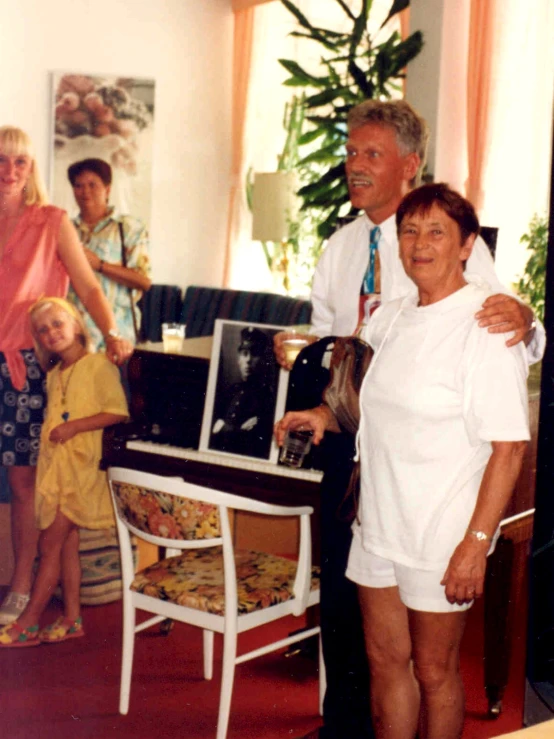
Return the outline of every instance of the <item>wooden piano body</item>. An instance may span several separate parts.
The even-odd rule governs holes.
[[[211,350],[211,337],[185,340],[185,354],[163,354],[162,344],[150,344],[136,350],[130,361],[128,373],[131,390],[131,423],[117,425],[105,431],[104,438],[103,466],[121,466],[166,475],[180,476],[193,483],[269,502],[313,506],[312,528],[314,561],[319,561],[319,486],[321,472],[313,470],[295,470],[261,461],[239,458],[213,452],[197,452],[199,441]],[[242,512],[234,522],[235,542],[240,547],[264,547],[272,553],[288,554],[295,550],[298,533],[296,519],[286,519],[268,524],[266,517]]]

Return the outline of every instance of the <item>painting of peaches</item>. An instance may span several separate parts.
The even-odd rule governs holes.
[[[52,202],[68,211],[72,218],[78,211],[67,175],[67,168],[75,162],[88,158],[101,158],[111,166],[113,177],[109,203],[120,213],[136,216],[149,226],[151,206],[151,180],[155,82],[149,79],[54,72],[52,77],[53,123],[53,162],[50,185]]]

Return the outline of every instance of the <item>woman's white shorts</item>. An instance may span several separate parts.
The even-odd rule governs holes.
[[[440,584],[445,570],[436,571],[422,570],[406,566],[370,553],[363,549],[359,528],[354,528],[352,541],[346,573],[347,578],[360,585],[372,588],[379,588],[398,587],[401,600],[408,608],[418,611],[445,613],[451,612],[464,611],[471,607],[473,601],[462,605],[452,604],[446,599],[444,586]]]

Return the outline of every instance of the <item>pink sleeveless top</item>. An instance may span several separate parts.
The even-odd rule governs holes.
[[[58,241],[61,221],[64,211],[54,206],[27,206],[4,249],[3,257],[0,261],[0,349],[5,355],[13,385],[19,390],[23,388],[25,380],[25,366],[19,350],[33,347],[27,310],[41,296],[65,297],[69,283],[69,277],[58,255]]]

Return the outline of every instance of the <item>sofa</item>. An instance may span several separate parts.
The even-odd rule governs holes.
[[[186,336],[190,338],[212,335],[216,318],[282,326],[310,324],[312,310],[310,301],[302,298],[295,298],[272,293],[236,290],[198,286],[188,286],[181,298],[179,287],[165,285],[154,285],[149,292],[144,295],[142,303],[142,335],[144,340],[161,341],[161,326],[163,322],[179,322],[187,325]]]

